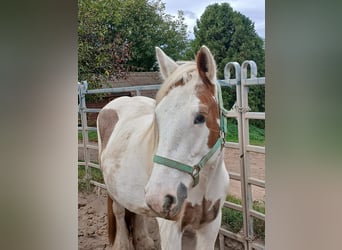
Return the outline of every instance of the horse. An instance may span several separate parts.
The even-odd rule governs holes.
[[[165,54],[160,48],[156,47],[156,56],[163,81],[155,99],[141,96],[116,98],[105,106],[99,113],[97,120],[100,164],[108,194],[108,230],[110,246],[114,249],[156,249],[153,241],[149,236],[146,226],[146,217],[156,217],[159,228],[161,249],[184,250],[186,245],[191,245],[191,249],[214,249],[221,222],[221,210],[227,194],[229,185],[229,175],[223,160],[224,133],[225,129],[222,112],[222,99],[219,86],[216,82],[216,65],[213,55],[206,46],[201,46],[194,61],[178,63]]]

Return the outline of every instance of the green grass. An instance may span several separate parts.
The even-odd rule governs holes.
[[[88,131],[88,140],[92,142],[96,142],[98,141],[97,132],[98,131]],[[78,134],[78,140],[82,141],[81,140],[83,139],[82,132],[83,131],[79,131]]]
[[[222,212],[222,222],[223,226],[227,228],[228,230],[233,232],[236,233],[240,232],[243,227],[243,217],[242,212],[229,208],[223,207]],[[265,222],[262,220],[255,218],[253,218],[253,228],[254,234],[256,238],[264,240],[265,238]],[[254,201],[253,204],[253,209],[261,213],[265,214],[265,206],[264,202]],[[238,198],[234,196],[228,195],[226,200],[231,202],[237,204],[241,205],[241,200]]]
[[[249,128],[249,134],[250,144],[260,146],[264,146],[265,144],[265,130],[252,125],[250,125]],[[228,120],[227,131],[226,137],[226,141],[233,142],[238,142],[238,127],[236,122],[232,122],[232,120]]]
[[[237,233],[242,229],[243,225],[243,217],[242,212],[234,210],[230,208],[223,207],[222,212],[222,224],[230,231]],[[237,204],[241,205],[241,200],[233,196],[229,195],[228,195],[226,199],[226,200],[231,202]]]
[[[250,125],[249,133],[250,139],[250,143],[253,145],[264,146],[265,144],[265,130],[252,125]],[[234,122],[230,119],[229,118],[227,128],[228,126],[226,137],[226,141],[233,142],[238,142],[238,128],[236,122]],[[98,142],[97,131],[88,131],[88,137],[89,141],[94,142]],[[80,130],[78,133],[78,140],[82,141],[82,133]]]
[[[81,165],[79,165],[78,168],[78,180],[79,178],[78,184],[78,188],[80,192],[80,190],[84,190],[86,189],[85,174],[85,166]],[[91,176],[91,180],[98,181],[96,182],[104,183],[104,181],[102,173],[100,169],[89,167]]]

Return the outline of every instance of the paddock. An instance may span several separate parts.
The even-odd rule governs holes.
[[[257,211],[254,205],[258,202],[265,203],[265,147],[261,146],[251,145],[249,135],[249,120],[256,119],[265,120],[265,112],[254,112],[250,110],[248,103],[248,86],[257,85],[264,88],[265,82],[265,77],[257,77],[257,66],[254,61],[245,61],[240,65],[235,62],[231,62],[226,65],[224,74],[225,79],[216,81],[223,87],[234,87],[236,90],[236,104],[232,107],[226,107],[224,114],[228,119],[228,126],[231,119],[236,119],[238,130],[238,142],[225,141],[225,162],[230,174],[231,184],[229,194],[239,198],[241,202],[226,201],[223,208],[227,216],[232,213],[242,217],[242,222],[241,229],[237,231],[232,229],[227,226],[227,217],[223,216],[222,223],[216,244],[216,249],[222,250],[225,249],[265,249],[264,238],[259,236],[256,232],[259,229],[255,226],[265,225],[265,214]],[[82,140],[79,145],[79,149],[80,155],[78,165],[83,166],[85,170],[84,181],[88,190],[94,187],[97,188],[98,198],[104,195],[106,188],[104,184],[93,179],[91,172],[92,168],[99,169],[97,157],[98,146],[94,143],[89,141],[88,135],[88,131],[96,131],[96,127],[92,127],[88,126],[87,115],[94,113],[98,113],[101,109],[93,108],[88,108],[86,104],[86,96],[91,95],[129,92],[133,95],[144,95],[144,91],[158,91],[160,84],[114,88],[98,89],[88,89],[87,82],[78,83],[80,125],[77,129],[82,132]],[[79,197],[79,208],[87,208],[84,197]],[[85,216],[89,215],[87,211],[78,215]],[[231,74],[234,70],[236,78],[231,78]],[[100,223],[105,223],[104,219],[100,219]],[[88,249],[96,249],[95,245]],[[101,205],[101,198],[97,203]],[[106,234],[100,230],[99,233]]]

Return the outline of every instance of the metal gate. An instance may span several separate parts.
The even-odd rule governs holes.
[[[223,113],[228,118],[236,118],[238,125],[238,143],[226,142],[225,146],[228,148],[238,148],[240,156],[240,174],[232,172],[230,172],[230,178],[241,182],[241,197],[242,195],[241,205],[226,201],[224,207],[242,212],[243,222],[243,227],[240,233],[234,233],[221,227],[219,237],[219,250],[228,249],[225,246],[225,237],[233,239],[242,243],[244,249],[252,250],[253,249],[265,249],[264,241],[256,239],[253,228],[254,217],[255,218],[265,223],[265,215],[253,209],[252,185],[265,189],[265,181],[251,177],[250,172],[250,152],[265,154],[265,147],[251,145],[249,138],[249,119],[256,119],[265,120],[265,112],[251,112],[248,103],[248,96],[249,86],[254,85],[265,85],[265,77],[257,78],[257,66],[254,61],[244,61],[241,66],[235,62],[231,62],[227,64],[224,70],[224,80],[219,80],[221,86],[229,85],[236,87],[236,102],[231,110]],[[231,70],[235,71],[235,78],[231,80]],[[250,75],[248,78],[248,67]]]
[[[255,233],[253,229],[253,223],[255,218],[265,223],[265,215],[253,209],[252,185],[265,189],[265,181],[251,177],[250,172],[250,152],[265,154],[265,147],[251,145],[249,138],[249,119],[256,119],[265,120],[265,112],[251,112],[248,103],[248,94],[249,86],[254,85],[265,85],[265,77],[257,77],[257,66],[254,61],[244,61],[241,66],[235,62],[231,62],[227,64],[224,70],[224,80],[217,80],[221,86],[235,86],[236,90],[236,102],[232,109],[224,111],[224,115],[228,118],[233,118],[237,120],[238,130],[238,143],[226,142],[224,147],[238,149],[240,157],[240,173],[235,173],[230,171],[230,179],[239,181],[241,185],[241,205],[232,202],[226,201],[223,209],[226,208],[241,212],[243,225],[242,230],[236,234],[221,226],[216,247],[220,250],[232,249],[225,242],[226,238],[239,242],[243,246],[237,249],[265,249],[264,242],[255,238]],[[101,109],[86,108],[86,95],[108,93],[135,92],[135,96],[146,90],[158,90],[160,85],[133,86],[129,87],[100,89],[89,90],[86,81],[78,84],[79,106],[80,124],[77,130],[82,131],[82,143],[77,146],[83,149],[84,161],[78,161],[79,166],[85,166],[85,175],[84,180],[89,190],[90,184],[106,189],[105,185],[92,179],[90,168],[100,168],[98,164],[90,159],[90,150],[98,150],[98,146],[89,143],[88,135],[88,131],[96,131],[96,127],[88,127],[87,120],[87,113],[97,113]],[[231,71],[235,72],[235,79],[231,78]]]

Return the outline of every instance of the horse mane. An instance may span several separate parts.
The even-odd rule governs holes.
[[[167,78],[166,78],[164,82],[159,90],[156,95],[156,104],[158,104],[168,93],[172,88],[185,84],[191,80],[194,72],[197,72],[197,66],[195,62],[193,61],[182,61],[176,63],[179,64],[179,65],[175,71]]]

